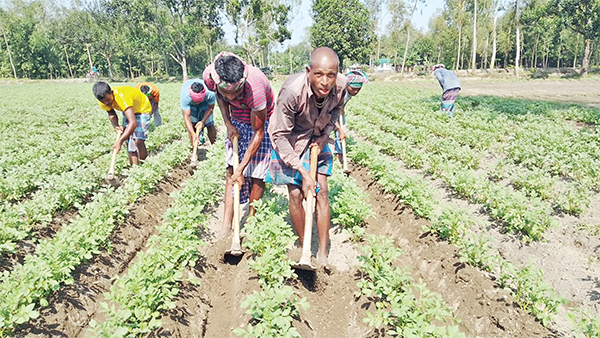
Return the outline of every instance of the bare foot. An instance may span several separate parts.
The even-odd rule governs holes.
[[[326,253],[317,252],[317,264],[320,268],[322,266],[328,268],[328,257]]]
[[[210,242],[215,243],[222,240],[228,236],[230,232],[230,229],[221,229],[214,238],[214,239]]]

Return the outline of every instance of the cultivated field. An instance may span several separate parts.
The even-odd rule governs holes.
[[[596,128],[600,115],[597,109],[548,101],[592,103],[594,81],[553,81],[548,92],[560,90],[561,100],[535,93],[532,88],[545,86],[545,81],[486,83],[465,80],[454,120],[438,113],[440,90],[434,83],[369,83],[346,107],[351,138],[348,145],[352,171],[347,178],[337,166],[329,188],[332,213],[330,260],[333,270],[314,275],[292,270],[289,263],[300,258],[287,214],[287,201],[281,189],[273,188],[258,205],[257,217],[243,220],[245,256],[238,262],[224,261],[223,253],[230,245],[229,239],[209,244],[221,222],[224,166],[223,131],[215,145],[202,145],[198,170],[191,176],[186,169],[191,150],[179,108],[180,83],[159,83],[164,126],[153,128],[147,143],[151,155],[141,167],[129,168],[125,154],[120,154],[117,168],[122,184],[116,191],[102,182],[108,168],[114,132],[91,92],[91,84],[55,83],[7,84],[1,85],[0,156],[0,336],[33,337],[239,337],[414,337],[598,337],[600,333],[600,207],[600,140]],[[586,100],[576,100],[585,91]]]

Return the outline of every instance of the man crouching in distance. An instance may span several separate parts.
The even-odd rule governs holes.
[[[301,246],[303,242],[305,213],[310,211],[305,210],[302,203],[309,192],[316,196],[316,221],[318,230],[319,244],[317,256],[317,265],[322,266],[328,265],[328,254],[327,247],[329,239],[330,213],[327,178],[332,173],[333,157],[329,143],[333,143],[330,136],[340,115],[346,93],[347,77],[338,73],[339,61],[337,54],[330,47],[320,47],[311,52],[309,64],[306,68],[306,72],[290,76],[281,87],[268,131],[273,144],[269,173],[267,180],[279,185],[287,185],[289,194],[289,213]],[[319,152],[316,183],[309,175],[311,147],[318,147]]]

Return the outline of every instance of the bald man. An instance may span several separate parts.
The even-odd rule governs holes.
[[[311,52],[310,61],[304,73],[292,75],[286,80],[281,88],[268,130],[273,146],[269,171],[266,180],[279,185],[287,185],[289,196],[289,211],[292,222],[301,245],[303,244],[305,210],[302,203],[309,192],[316,196],[316,219],[319,237],[319,244],[316,263],[320,266],[327,266],[330,214],[327,179],[331,175],[333,164],[333,156],[329,144],[334,142],[330,136],[340,115],[346,93],[346,76],[338,74],[339,62],[337,54],[329,47],[320,47]],[[310,159],[310,150],[313,146],[319,148],[317,176],[316,183],[309,175]]]

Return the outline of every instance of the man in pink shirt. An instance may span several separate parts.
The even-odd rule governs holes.
[[[329,144],[333,142],[330,136],[340,115],[346,93],[346,76],[338,74],[339,60],[337,54],[329,47],[319,47],[311,53],[309,65],[304,73],[292,75],[284,83],[280,91],[268,131],[272,141],[273,147],[267,180],[280,185],[287,184],[289,195],[289,213],[301,246],[303,242],[305,210],[302,203],[309,192],[316,194],[316,219],[319,237],[319,246],[317,254],[317,264],[325,267],[328,263],[327,245],[329,240],[330,210],[328,195],[327,177],[331,175],[333,164],[333,157]],[[316,183],[310,176],[310,147],[318,147],[319,151]]]
[[[253,202],[262,197],[265,187],[264,179],[268,168],[272,148],[270,139],[266,131],[274,106],[274,94],[268,79],[257,67],[247,65],[241,58],[231,52],[221,52],[209,66],[204,70],[203,79],[208,88],[217,94],[217,102],[222,113],[228,136],[225,141],[226,151],[227,177],[225,192],[223,225],[216,239],[224,238],[230,232],[233,213],[233,196],[232,191],[234,184],[238,183],[241,188],[240,197],[240,203]],[[238,137],[240,164],[233,173],[233,150],[231,142],[234,136]],[[254,208],[250,206],[250,214],[254,215]]]

